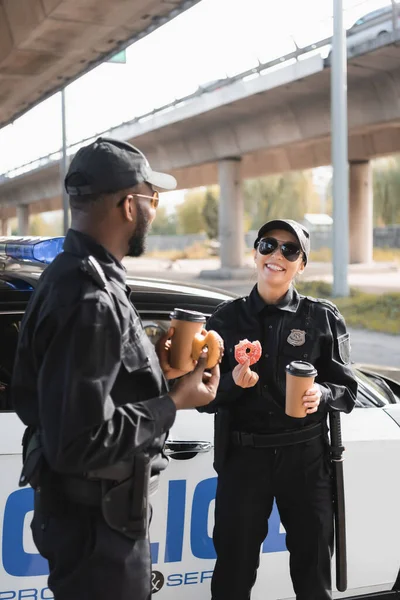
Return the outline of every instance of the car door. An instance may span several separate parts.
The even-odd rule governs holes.
[[[8,409],[5,401],[0,409],[0,472],[1,476],[0,497],[0,598],[18,600],[23,598],[52,599],[52,594],[47,587],[48,564],[38,553],[31,535],[30,527],[33,511],[33,491],[30,487],[18,488],[18,480],[22,465],[21,452],[21,442],[24,431],[24,426],[15,413]],[[8,380],[4,383],[9,383],[9,358],[15,345],[10,337],[9,324],[18,323],[22,317],[25,299],[17,312],[7,309],[11,304],[8,297],[6,306],[1,305],[0,316],[0,361],[1,379],[4,380],[4,373],[8,373]]]
[[[358,406],[350,415],[343,415],[342,421],[345,446],[345,475],[347,514],[349,588],[343,596],[391,589],[399,571],[400,557],[398,542],[400,531],[400,482],[397,474],[400,455],[400,407],[379,398],[378,391],[364,385],[361,389]],[[215,559],[212,537],[214,503],[217,479],[213,467],[213,417],[193,410],[180,411],[168,436],[167,449],[171,459],[168,469],[161,474],[159,489],[152,499],[153,515],[150,532],[153,563],[152,589],[161,599],[208,600],[210,596],[209,586]],[[23,426],[13,412],[2,412],[0,416],[0,466],[2,477],[0,489],[0,522],[2,537],[0,575],[0,598],[40,598],[48,600],[53,597],[46,584],[48,564],[37,554],[29,529],[33,506],[33,491],[29,488],[18,488],[17,479],[21,465],[21,441]],[[257,581],[251,600],[294,599],[289,573],[284,531],[275,506],[270,522],[270,533],[262,548]],[[142,304],[142,315],[146,329],[154,342],[168,326],[168,313],[176,306],[187,306],[187,300],[174,297],[152,307],[149,302]],[[192,301],[191,307],[206,311],[207,307]]]

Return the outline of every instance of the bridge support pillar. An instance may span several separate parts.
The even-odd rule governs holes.
[[[18,229],[18,234],[21,236],[27,236],[29,232],[29,205],[21,205],[16,208],[17,213]]]
[[[350,193],[349,204],[350,244],[350,263],[371,263],[373,260],[373,198],[372,169],[369,161],[352,161],[350,164]]]
[[[9,219],[2,219],[1,222],[1,235],[7,237],[9,237],[11,234],[11,228]]]
[[[220,192],[219,215],[219,231],[220,249],[221,269],[236,269],[242,267],[244,256],[244,229],[243,225],[244,217],[244,210],[243,199],[241,194],[240,163],[241,159],[238,157],[225,159],[219,162],[219,176]]]

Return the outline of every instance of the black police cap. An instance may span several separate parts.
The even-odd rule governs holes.
[[[80,148],[72,160],[65,179],[65,189],[70,196],[81,196],[104,193],[112,193],[127,188],[133,187],[144,182],[162,190],[172,190],[176,188],[177,183],[174,177],[168,174],[153,171],[145,155],[138,149],[129,143],[110,138],[99,137],[96,141],[84,147]]]
[[[297,239],[303,252],[305,265],[307,263],[310,251],[310,235],[308,230],[304,226],[297,222],[289,219],[287,220],[275,219],[277,220],[272,220],[266,223],[259,229],[257,237],[254,243],[254,248],[256,249],[261,239],[264,238],[269,231],[281,229],[292,233]]]

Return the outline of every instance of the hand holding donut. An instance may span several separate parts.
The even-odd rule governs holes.
[[[232,372],[232,376],[234,381],[236,385],[243,388],[247,388],[254,387],[257,383],[259,379],[259,375],[255,372],[250,369],[250,360],[246,359],[245,363],[236,365],[236,366]]]
[[[259,341],[250,342],[247,338],[235,345],[234,351],[234,355],[236,360],[239,364],[244,364],[248,359],[250,365],[255,364],[260,359],[262,351],[261,345]]]
[[[260,341],[251,342],[246,339],[240,341],[235,347],[235,358],[239,364],[233,370],[232,374],[235,384],[243,388],[247,388],[254,387],[257,383],[259,379],[259,375],[250,369],[250,365],[255,364],[260,359],[262,351]]]
[[[206,368],[211,369],[221,362],[222,357],[224,353],[224,344],[222,338],[217,332],[212,330],[208,331],[204,330],[194,336],[192,348],[192,357],[194,361],[197,361],[204,350],[207,352],[207,359]]]

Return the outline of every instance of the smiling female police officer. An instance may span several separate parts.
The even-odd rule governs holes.
[[[219,380],[218,366],[208,376],[204,374],[206,356],[202,357],[194,371],[177,382],[169,392],[153,346],[145,333],[139,316],[130,299],[131,290],[126,284],[126,272],[121,262],[125,255],[139,256],[143,251],[147,231],[156,214],[159,193],[153,188],[172,189],[176,184],[174,177],[153,171],[144,155],[130,144],[107,138],[100,138],[77,152],[71,163],[66,180],[72,211],[72,226],[65,239],[64,250],[43,273],[24,316],[14,369],[13,401],[17,414],[28,427],[24,445],[26,456],[21,483],[35,486],[35,507],[32,525],[34,540],[40,552],[49,562],[49,586],[56,600],[148,600],[150,596],[151,558],[147,532],[149,517],[149,488],[154,487],[159,473],[168,464],[163,452],[166,435],[174,421],[177,409],[206,404],[214,398]],[[178,375],[168,367],[168,377],[172,379]]]
[[[300,296],[293,285],[294,278],[305,270],[310,249],[309,232],[297,222],[289,220],[277,220],[266,223],[260,230],[254,244],[257,284],[248,296],[220,305],[206,326],[219,332],[225,343],[225,353],[221,366],[221,379],[216,399],[203,410],[216,413],[215,466],[219,476],[216,500],[214,539],[217,559],[212,581],[212,600],[248,600],[255,581],[261,545],[268,532],[268,521],[275,497],[286,533],[286,541],[290,556],[290,572],[297,600],[326,600],[331,598],[331,560],[333,536],[333,521],[331,476],[326,443],[327,411],[351,412],[355,404],[357,385],[349,364],[349,337],[342,316],[331,302]],[[316,382],[306,393],[303,399],[308,415],[303,419],[290,418],[285,413],[285,366],[293,360],[312,362],[319,372]],[[246,338],[251,341],[258,340],[262,343],[262,358],[250,369],[248,360],[243,366],[237,364],[234,357],[234,345]]]

